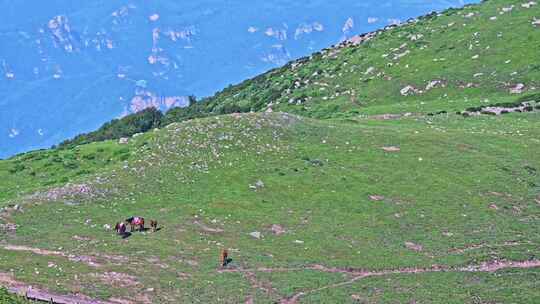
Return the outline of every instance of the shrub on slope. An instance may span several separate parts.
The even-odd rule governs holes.
[[[60,147],[69,147],[93,142],[132,136],[137,133],[141,133],[160,126],[163,114],[158,110],[154,108],[148,108],[144,110],[127,116],[120,119],[116,119],[106,123],[96,131],[76,136],[74,139],[65,141],[60,144]]]

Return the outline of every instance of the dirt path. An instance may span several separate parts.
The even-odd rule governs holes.
[[[466,246],[462,248],[454,248],[449,251],[449,253],[456,254],[461,254],[467,251],[478,250],[478,249],[489,248],[511,247],[516,246],[534,245],[534,243],[530,241],[523,242],[509,241],[505,241],[507,242],[496,244],[488,244],[484,243],[478,244],[473,244]]]
[[[4,273],[0,273],[0,285],[7,288],[8,292],[24,296],[29,299],[39,301],[56,303],[57,304],[119,304],[116,302],[111,302],[92,299],[82,294],[72,295],[62,295],[49,292],[43,289],[36,288],[15,280],[11,275]]]
[[[427,268],[407,268],[373,271],[350,268],[334,268],[321,265],[312,265],[304,267],[290,268],[264,268],[244,269],[240,268],[232,269],[221,269],[217,271],[220,273],[242,273],[250,282],[253,288],[261,289],[270,294],[277,294],[277,291],[269,285],[258,281],[255,276],[255,272],[263,272],[267,273],[278,272],[293,272],[310,270],[331,273],[342,273],[350,276],[348,280],[308,290],[300,291],[289,297],[282,298],[280,304],[296,304],[302,297],[325,290],[349,285],[366,277],[382,276],[394,274],[408,274],[442,272],[495,272],[499,270],[513,268],[519,268],[523,269],[540,267],[540,260],[531,260],[529,261],[493,261],[460,267],[453,267],[437,265]],[[69,295],[62,295],[50,292],[44,289],[36,288],[22,282],[15,280],[12,275],[5,273],[0,273],[0,286],[5,286],[10,293],[14,293],[25,296],[32,300],[36,300],[61,304],[109,304],[130,303],[132,302],[122,299],[111,299],[107,301],[95,300],[81,294]],[[245,303],[253,303],[254,299],[251,294],[245,301]],[[40,250],[40,254],[50,254],[51,252]]]
[[[194,221],[193,223],[201,228],[204,232],[215,233],[220,233],[224,232],[224,230],[219,228],[212,228],[198,221]]]
[[[540,267],[540,260],[531,260],[529,261],[492,261],[479,264],[462,267],[452,267],[437,265],[427,268],[406,268],[386,270],[373,271],[349,268],[331,268],[320,265],[314,265],[298,268],[266,268],[244,269],[226,269],[218,271],[221,273],[240,273],[267,272],[293,272],[310,270],[331,273],[341,273],[353,276],[348,280],[343,282],[332,284],[309,290],[299,292],[287,298],[283,298],[280,302],[282,304],[296,304],[301,297],[328,289],[337,288],[348,285],[367,277],[391,275],[392,274],[410,274],[421,273],[444,272],[494,272],[502,269],[515,268],[533,268]]]
[[[51,256],[57,256],[66,258],[73,262],[81,262],[86,264],[92,267],[99,267],[102,265],[96,262],[96,258],[89,256],[78,256],[58,251],[54,251],[24,246],[14,245],[6,245],[1,248],[6,250],[13,251],[17,251],[30,252],[38,255]]]

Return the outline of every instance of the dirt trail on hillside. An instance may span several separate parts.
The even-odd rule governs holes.
[[[72,295],[62,295],[49,292],[43,289],[36,288],[15,280],[10,274],[0,273],[0,285],[7,288],[8,292],[24,296],[29,299],[39,301],[56,303],[57,304],[118,304],[118,302],[113,302],[96,300],[82,294]]]
[[[293,272],[310,270],[331,273],[342,273],[350,276],[348,280],[341,282],[319,287],[314,289],[298,292],[291,296],[281,299],[280,304],[296,304],[302,297],[325,290],[349,285],[364,278],[371,277],[395,274],[409,274],[443,272],[495,272],[502,269],[519,268],[523,269],[540,267],[540,260],[531,260],[527,261],[491,261],[483,263],[459,267],[452,267],[440,265],[435,265],[428,268],[407,268],[371,271],[363,269],[327,267],[322,265],[312,265],[304,267],[288,268],[264,268],[244,269],[240,268],[232,269],[220,269],[217,273],[241,273],[245,275],[253,288],[262,290],[269,294],[277,294],[277,291],[269,285],[258,281],[255,276],[255,272],[264,272],[268,273],[277,272]],[[55,303],[58,304],[109,304],[132,303],[130,300],[116,298],[105,301],[92,299],[85,295],[80,294],[70,295],[62,295],[50,292],[45,289],[36,288],[22,282],[15,280],[11,274],[3,273],[0,272],[0,285],[7,287],[9,292],[27,296],[29,299]],[[249,295],[244,303],[253,303],[253,296]],[[41,254],[52,252],[40,250]],[[149,303],[147,300],[140,302]]]
[[[449,253],[456,254],[460,254],[464,253],[468,251],[476,250],[486,248],[493,248],[508,247],[521,246],[530,245],[534,245],[534,243],[530,241],[521,242],[513,241],[505,241],[507,242],[496,244],[486,244],[488,243],[474,244],[468,245],[464,247],[460,248],[453,248],[449,250]]]
[[[54,256],[66,258],[70,261],[74,262],[78,262],[86,264],[92,267],[99,267],[103,266],[103,262],[108,264],[117,265],[129,263],[129,258],[124,256],[116,255],[101,254],[85,255],[77,255],[71,254],[64,252],[37,248],[21,245],[11,245],[0,245],[0,248],[5,250],[14,251],[28,252],[39,255],[48,256]]]
[[[38,255],[53,256],[57,256],[66,258],[73,262],[81,262],[86,264],[92,267],[99,267],[102,265],[96,262],[96,258],[89,256],[78,256],[58,251],[54,251],[30,247],[26,246],[12,245],[4,245],[2,248],[6,250],[13,251],[19,251],[30,252]]]
[[[219,228],[212,228],[198,221],[194,221],[193,223],[201,228],[204,232],[215,233],[220,233],[224,232],[224,230]]]
[[[333,268],[320,265],[313,265],[297,268],[270,268],[240,269],[227,269],[219,270],[220,273],[229,273],[276,272],[293,272],[310,270],[331,273],[342,273],[353,276],[348,280],[343,282],[332,284],[309,290],[299,292],[289,297],[285,298],[280,301],[281,304],[296,304],[301,297],[328,289],[345,286],[367,277],[380,276],[395,274],[411,274],[422,273],[445,272],[493,272],[504,269],[513,268],[533,268],[540,267],[540,260],[531,260],[529,261],[491,261],[483,263],[461,267],[452,267],[441,265],[437,265],[427,268],[406,268],[385,270],[373,271],[350,268]]]

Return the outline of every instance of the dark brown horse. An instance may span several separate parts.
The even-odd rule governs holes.
[[[157,226],[158,224],[157,220],[150,220],[150,224],[152,232],[156,232],[157,230]]]
[[[126,233],[126,228],[127,228],[126,224],[122,222],[117,222],[115,226],[115,231],[116,231],[118,235],[125,235]]]
[[[136,230],[134,229],[138,226],[139,230],[138,228],[139,231],[144,231],[145,229],[144,225],[145,223],[144,218],[140,217],[131,217],[125,220],[130,226],[130,231],[132,232]]]

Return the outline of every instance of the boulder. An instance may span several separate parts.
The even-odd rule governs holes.
[[[400,94],[403,96],[408,96],[413,94],[417,91],[416,90],[412,85],[411,87],[410,85],[405,87],[400,90]]]
[[[537,4],[535,1],[529,1],[529,2],[521,4],[521,5],[523,8],[527,8],[527,9],[532,7],[533,6]]]
[[[276,235],[281,235],[287,232],[285,230],[281,225],[275,224],[273,224],[271,228],[272,233]]]
[[[518,83],[513,87],[510,88],[510,93],[513,94],[520,94],[524,91],[525,87],[526,86],[522,83]]]
[[[373,201],[380,201],[384,200],[385,197],[381,195],[369,195],[369,199]]]
[[[260,239],[262,238],[262,234],[259,232],[258,231],[254,231],[254,232],[249,233],[250,236],[256,239]]]
[[[515,5],[512,5],[508,7],[503,7],[502,10],[502,12],[507,13],[507,12],[511,12],[513,10],[514,6]]]
[[[258,180],[255,184],[255,187],[257,187],[257,189],[264,188],[265,186],[263,182],[259,180],[259,182]]]
[[[433,80],[429,82],[425,89],[427,91],[428,91],[439,86],[444,86],[444,85],[443,81],[439,80]]]
[[[405,247],[411,250],[413,250],[418,252],[423,250],[423,246],[418,244],[416,244],[412,242],[405,242]]]
[[[386,152],[398,152],[400,151],[400,147],[394,146],[386,146],[381,148]]]

